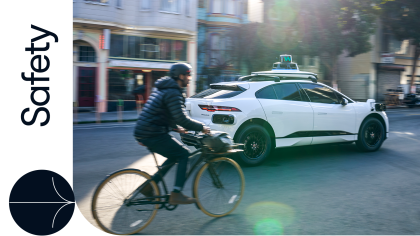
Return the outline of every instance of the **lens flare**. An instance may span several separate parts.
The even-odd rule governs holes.
[[[254,233],[257,235],[282,235],[283,233],[283,229],[281,225],[277,220],[271,219],[265,219],[258,221],[255,225],[254,229]]]
[[[284,233],[284,227],[289,225],[294,221],[295,215],[293,208],[287,205],[281,203],[275,202],[259,202],[251,205],[247,208],[245,212],[247,221],[254,226],[254,233],[258,235],[267,235],[272,234],[279,235]]]

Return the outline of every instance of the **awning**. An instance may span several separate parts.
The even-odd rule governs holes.
[[[141,68],[160,69],[170,69],[171,67],[174,63],[155,62],[143,61],[120,60],[119,60],[109,60],[109,67],[130,67]]]
[[[405,66],[403,65],[391,64],[386,63],[382,63],[378,64],[378,66],[379,69],[388,70],[405,71]]]

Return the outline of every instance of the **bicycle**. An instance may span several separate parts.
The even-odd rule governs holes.
[[[91,208],[93,216],[100,228],[106,232],[114,234],[133,234],[139,232],[148,226],[156,215],[158,209],[165,209],[171,211],[176,209],[177,205],[169,205],[169,198],[170,194],[162,175],[161,181],[165,193],[162,195],[158,186],[148,173],[137,169],[123,169],[108,175],[99,185],[94,193]],[[243,150],[237,148],[242,144],[235,144],[231,146],[232,149],[222,153],[214,153],[212,149],[202,143],[202,139],[209,135],[182,134],[183,142],[198,149],[189,156],[190,160],[197,154],[201,152],[201,154],[188,170],[186,179],[199,167],[193,181],[193,197],[197,199],[196,207],[207,215],[214,217],[220,217],[225,216],[233,212],[240,202],[244,191],[245,181],[243,173],[239,165],[233,160],[224,156],[235,154]],[[153,192],[153,196],[144,196],[140,191],[148,184],[152,186]],[[152,153],[158,168],[157,173],[161,174],[162,168],[171,168],[175,163],[163,167],[159,166],[154,153]]]

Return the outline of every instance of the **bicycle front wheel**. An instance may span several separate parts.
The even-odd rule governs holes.
[[[200,209],[206,214],[213,217],[221,217],[230,214],[239,204],[243,195],[245,185],[245,181],[243,173],[239,165],[231,159],[223,157],[220,157],[212,160],[201,167],[197,174],[194,182],[193,191],[194,196],[197,200],[197,203]]]
[[[145,196],[136,189],[152,177],[146,173],[135,169],[125,169],[116,172],[108,176],[97,188],[93,196],[91,210],[94,218],[101,229],[108,233],[120,235],[125,235],[137,233],[143,229],[152,221],[156,214],[159,206],[158,204],[146,204],[142,205],[136,204],[127,204],[131,200],[145,199]],[[155,181],[148,182],[152,188],[153,196],[158,196],[160,193]],[[145,201],[151,201],[146,199]]]

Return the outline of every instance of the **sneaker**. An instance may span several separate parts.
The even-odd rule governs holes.
[[[191,198],[184,195],[180,192],[171,192],[171,194],[169,200],[169,204],[173,205],[182,204],[189,204],[196,203],[196,199],[195,198]]]
[[[140,194],[141,192],[144,196],[148,197],[152,197],[154,195],[153,193],[153,189],[151,185],[149,184],[147,184],[141,191],[140,189]]]

